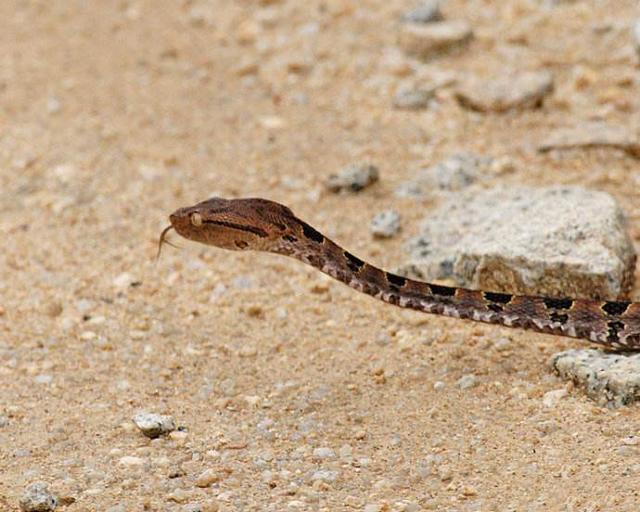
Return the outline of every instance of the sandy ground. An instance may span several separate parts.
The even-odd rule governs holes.
[[[540,155],[534,145],[549,129],[596,118],[637,128],[640,84],[628,27],[637,14],[633,0],[559,2],[452,0],[443,8],[446,17],[468,19],[477,35],[470,47],[429,64],[459,76],[492,77],[506,69],[549,69],[556,77],[556,90],[543,109],[503,115],[469,113],[445,89],[434,107],[420,113],[393,110],[390,97],[411,68],[394,52],[400,17],[412,4],[401,1],[159,1],[3,0],[0,7],[0,510],[17,510],[19,497],[30,482],[46,481],[67,511],[212,510],[521,511],[638,511],[640,474],[639,407],[603,410],[574,388],[551,408],[543,403],[544,393],[567,386],[548,371],[547,359],[556,351],[586,343],[404,312],[360,295],[294,261],[265,254],[227,253],[172,238],[182,249],[166,248],[158,264],[153,263],[158,236],[170,212],[212,195],[268,197],[288,204],[301,216],[357,254],[389,269],[405,261],[402,244],[436,202],[396,198],[392,190],[420,167],[462,150],[512,159],[514,172],[488,180],[487,185],[570,183],[610,191],[628,213],[633,240],[640,238],[639,162],[612,150]],[[382,182],[358,195],[336,196],[322,190],[325,176],[362,159],[379,165]],[[130,421],[139,410],[171,414],[183,431],[151,442]],[[366,227],[374,214],[393,206],[404,218],[402,236],[390,241],[373,241]],[[194,485],[205,469],[217,476],[208,488]],[[475,374],[477,386],[460,390],[458,379]]]

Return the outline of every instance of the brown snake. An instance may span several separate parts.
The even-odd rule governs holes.
[[[169,216],[171,224],[161,234],[158,251],[165,241],[165,234],[172,228],[187,239],[231,250],[253,250],[270,252],[293,257],[312,266],[355,289],[388,303],[429,313],[588,340],[607,347],[620,350],[640,350],[640,303],[621,301],[599,301],[584,299],[558,298],[480,291],[416,281],[378,269],[353,255],[295,216],[289,208],[276,202],[258,198],[240,199],[212,198],[193,206],[179,209]]]

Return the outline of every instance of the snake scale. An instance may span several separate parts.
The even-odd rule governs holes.
[[[212,198],[192,206],[178,209],[170,217],[170,225],[161,233],[159,251],[170,228],[187,239],[230,250],[253,250],[270,252],[293,257],[312,266],[356,290],[388,303],[429,313],[588,340],[606,347],[619,350],[640,350],[640,303],[623,301],[603,301],[523,295],[467,289],[417,281],[384,271],[364,261],[345,250],[294,214],[288,207],[275,202],[259,198],[228,199]]]

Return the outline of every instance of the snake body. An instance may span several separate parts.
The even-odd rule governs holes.
[[[187,239],[230,250],[253,250],[271,252],[292,257],[312,266],[354,289],[390,304],[429,313],[588,340],[597,344],[617,350],[640,350],[640,303],[623,301],[600,301],[585,299],[559,298],[474,290],[417,281],[379,269],[347,251],[295,215],[288,207],[269,200],[257,198],[234,199],[212,198],[192,206],[176,210],[170,217],[171,224],[161,235],[159,249],[165,240],[166,231],[173,229]]]

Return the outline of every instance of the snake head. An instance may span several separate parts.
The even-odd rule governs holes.
[[[193,206],[181,208],[172,213],[169,218],[172,227],[182,236],[190,240],[231,250],[269,250],[275,240],[281,237],[295,226],[296,218],[290,209],[278,203],[259,198],[229,199],[214,197]]]

